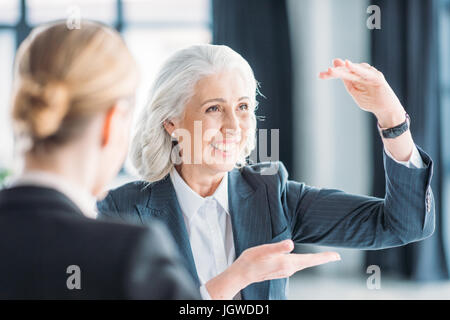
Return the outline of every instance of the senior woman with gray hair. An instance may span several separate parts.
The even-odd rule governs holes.
[[[158,74],[150,92],[150,99],[140,118],[132,144],[131,157],[142,179],[112,190],[98,206],[101,218],[116,218],[140,224],[151,224],[154,219],[161,221],[168,227],[180,250],[186,267],[196,282],[204,299],[286,299],[287,277],[301,269],[340,259],[337,253],[296,254],[292,252],[295,243],[366,249],[379,249],[403,245],[426,238],[434,231],[434,204],[430,184],[432,173],[432,159],[414,143],[409,130],[409,119],[400,102],[380,72],[368,64],[358,64],[338,59],[333,61],[333,66],[318,76],[323,79],[339,78],[343,80],[347,90],[361,109],[372,113],[377,117],[381,137],[384,144],[384,160],[386,176],[386,194],[384,199],[350,194],[337,190],[316,188],[288,179],[288,173],[281,162],[246,164],[245,159],[255,147],[257,82],[247,61],[227,46],[196,45],[178,51],[167,60]],[[267,169],[274,169],[274,174],[267,174]]]

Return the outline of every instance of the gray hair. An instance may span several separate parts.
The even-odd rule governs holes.
[[[157,181],[163,178],[170,172],[174,165],[171,159],[171,155],[173,146],[171,137],[165,129],[163,125],[166,120],[176,119],[182,116],[185,106],[194,93],[194,88],[197,82],[204,77],[226,70],[234,70],[238,71],[254,93],[250,98],[253,105],[257,106],[256,96],[258,92],[258,85],[251,68],[247,61],[240,55],[227,46],[202,44],[192,46],[179,50],[166,60],[156,77],[151,89],[147,105],[140,114],[136,129],[131,145],[131,159],[134,166],[143,179],[149,182]],[[252,129],[237,165],[241,166],[246,164],[246,159],[255,147],[256,131],[256,117],[253,112],[252,119]]]

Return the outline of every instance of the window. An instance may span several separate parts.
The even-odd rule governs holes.
[[[19,1],[15,0],[16,1],[4,0],[0,0],[0,27],[4,28],[6,26],[11,26],[18,22],[19,16]]]
[[[139,64],[142,81],[138,90],[136,115],[145,103],[148,90],[158,68],[166,57],[179,48],[196,43],[210,43],[212,38],[211,27],[210,0],[49,0],[0,0],[0,71],[0,137],[0,170],[7,168],[12,168],[13,146],[12,131],[9,118],[9,105],[11,86],[13,60],[16,48],[34,26],[49,21],[63,19],[68,19],[73,12],[79,12],[81,18],[99,21],[111,25],[121,32]],[[122,172],[130,172],[131,167],[128,160]]]
[[[116,22],[117,12],[116,0],[78,0],[74,1],[70,0],[26,0],[27,20],[27,24],[34,26],[38,24],[56,20],[65,19],[73,12],[73,8],[77,8],[81,18],[94,20],[103,22],[107,24],[112,25]]]

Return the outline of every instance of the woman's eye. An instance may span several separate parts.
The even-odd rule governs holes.
[[[240,110],[248,110],[249,109],[248,104],[241,104],[239,107]]]
[[[209,107],[206,111],[207,113],[210,112],[214,112],[219,110],[218,106],[213,106]]]

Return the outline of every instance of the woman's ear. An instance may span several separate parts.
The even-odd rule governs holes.
[[[116,112],[116,109],[117,108],[113,107],[108,110],[104,119],[102,134],[101,146],[104,147],[108,144],[111,138],[111,126],[113,119],[114,116]]]
[[[117,103],[109,109],[104,117],[102,135],[101,146],[104,147],[110,142],[114,130],[129,130],[129,121],[131,121],[131,115],[128,105]]]

